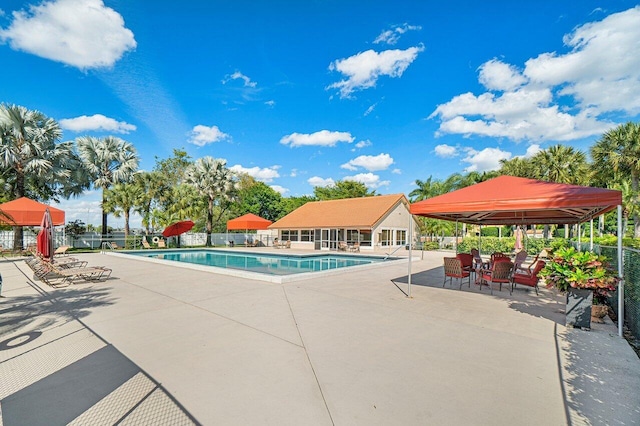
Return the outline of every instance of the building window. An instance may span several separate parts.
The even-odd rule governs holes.
[[[396,233],[396,245],[405,245],[406,243],[406,230],[397,230]]]
[[[281,233],[281,241],[298,241],[298,230],[282,230]]]
[[[308,241],[306,242],[314,241],[314,237],[313,230],[301,230],[300,233],[300,241]]]
[[[392,244],[392,230],[388,229],[383,229],[380,234],[380,244],[383,246],[388,246]]]

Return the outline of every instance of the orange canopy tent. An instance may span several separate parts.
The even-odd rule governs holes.
[[[470,224],[491,225],[544,224],[572,224],[584,222],[614,209],[622,203],[622,196],[620,191],[534,180],[510,176],[502,176],[455,191],[412,204],[410,208],[411,214],[452,221],[457,221]]]
[[[249,213],[234,219],[227,221],[227,230],[266,230],[268,226],[272,224],[272,221],[265,219],[254,214]]]
[[[53,226],[65,225],[65,211],[37,202],[26,197],[23,197],[15,200],[0,204],[0,210],[9,217],[0,217],[0,223],[16,226],[40,226],[47,208],[49,209]]]
[[[617,208],[618,222],[618,276],[623,279],[622,238],[622,191],[541,181],[510,176],[501,176],[493,179],[412,204],[409,211],[413,214],[437,219],[482,225],[568,224],[577,224],[588,221],[598,216]],[[618,285],[618,323],[619,335],[622,336],[624,281]],[[411,293],[411,254],[408,261],[409,297]]]

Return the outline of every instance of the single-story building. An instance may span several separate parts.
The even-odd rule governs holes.
[[[280,242],[291,241],[291,246],[295,248],[315,250],[337,250],[339,243],[346,242],[349,246],[358,243],[363,250],[372,250],[376,247],[396,247],[408,244],[408,230],[411,217],[408,200],[404,194],[393,194],[367,197],[311,202],[305,204],[269,226],[270,230],[277,230]]]

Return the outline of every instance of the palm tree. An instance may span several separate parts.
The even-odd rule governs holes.
[[[134,146],[128,142],[116,137],[110,136],[99,138],[85,136],[77,139],[77,144],[80,157],[92,180],[94,188],[102,188],[102,239],[106,238],[107,228],[107,212],[105,208],[106,200],[106,192],[113,184],[129,182],[137,169],[139,160]]]
[[[207,216],[206,229],[207,235],[206,246],[211,246],[211,236],[213,225],[213,218],[214,206],[219,206],[218,218],[224,213],[237,192],[235,175],[231,170],[226,167],[226,161],[222,159],[215,159],[208,156],[199,159],[187,170],[186,177],[186,182],[196,188],[199,193],[206,198],[207,204]]]
[[[103,205],[104,210],[108,213],[112,213],[116,217],[124,216],[124,227],[125,241],[130,233],[130,214],[142,196],[142,188],[134,184],[128,183],[129,184],[118,183],[111,188],[105,191],[105,201]]]
[[[632,214],[634,225],[634,234],[635,238],[640,238],[640,214],[638,210],[639,199],[638,194],[640,183],[640,123],[627,122],[608,131],[591,148],[591,155],[595,167],[602,176],[614,178],[618,176],[628,176],[631,185],[629,201],[633,206],[625,206]]]
[[[1,104],[0,109],[0,172],[3,176],[4,183],[14,199],[26,196],[42,200],[55,199],[80,194],[88,185],[84,171],[71,142],[55,143],[60,139],[62,132],[57,122],[38,111],[28,109],[22,106]],[[23,245],[23,236],[22,227],[14,227],[14,249],[20,249]]]
[[[506,175],[532,179],[539,179],[540,177],[537,172],[537,168],[531,159],[519,157],[516,157],[508,160],[500,160],[501,166],[499,173],[502,175]]]
[[[558,144],[536,154],[532,159],[536,174],[543,180],[554,182],[572,184],[583,184],[587,183],[589,174],[586,159],[586,155],[582,152],[568,146]]]
[[[418,179],[414,182],[418,188],[412,190],[409,194],[409,196],[413,202],[421,201],[442,194],[442,182],[438,180],[434,181],[432,176],[428,176],[430,177],[424,181]]]

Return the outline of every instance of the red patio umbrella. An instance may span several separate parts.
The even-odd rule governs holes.
[[[172,236],[176,236],[186,232],[192,229],[194,225],[194,221],[188,220],[186,221],[182,221],[174,223],[165,228],[162,234],[164,237],[168,238]]]
[[[38,254],[39,252],[43,258],[52,260],[53,256],[53,239],[52,232],[53,226],[52,222],[51,215],[47,207],[43,216],[41,224],[41,229],[37,236],[37,244],[36,246]]]

